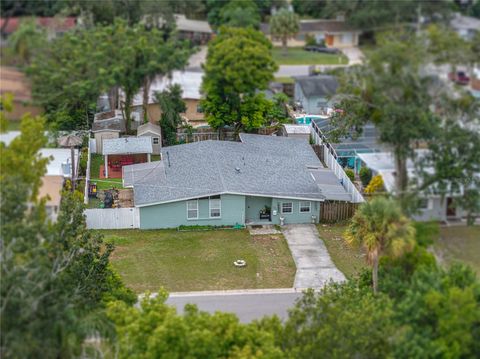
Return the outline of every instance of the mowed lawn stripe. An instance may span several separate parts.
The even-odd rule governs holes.
[[[247,230],[229,230],[182,232],[174,230],[105,230],[100,232],[104,234],[107,240],[113,242],[116,247],[111,259],[113,266],[123,278],[128,286],[137,292],[157,291],[161,286],[170,291],[216,290],[227,289],[270,288],[292,287],[295,273],[295,266],[286,242],[282,235],[251,237]],[[246,268],[236,268],[232,263],[238,259],[244,259],[247,263]]]

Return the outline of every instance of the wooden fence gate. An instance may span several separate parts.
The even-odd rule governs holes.
[[[332,223],[347,220],[353,217],[357,209],[360,204],[358,203],[341,202],[331,201],[325,201],[320,204],[320,214],[319,219],[320,223]]]

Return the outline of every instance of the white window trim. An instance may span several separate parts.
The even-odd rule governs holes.
[[[311,209],[312,205],[311,201],[299,201],[299,213],[303,214],[304,213],[311,213]],[[304,203],[308,203],[308,209],[309,207],[308,211],[304,211],[300,210],[302,209],[302,202]]]
[[[214,219],[220,219],[221,217],[222,212],[221,207],[221,197],[219,198],[214,198],[216,199],[209,198],[209,218]],[[220,215],[218,216],[212,216],[211,214],[211,210],[214,209],[218,209]],[[218,208],[212,208],[212,200],[218,200],[219,206]]]
[[[294,208],[293,202],[282,202],[280,207],[281,209],[281,214],[293,214],[294,210],[293,206]],[[289,212],[284,212],[283,204],[291,204],[291,211]]]
[[[188,200],[186,203],[186,214],[187,220],[198,220],[199,218],[199,203],[198,199],[194,199],[196,200]],[[197,215],[196,217],[192,217],[190,218],[188,213],[189,211],[189,206],[187,205],[191,202],[195,202],[194,201],[196,202],[196,209]],[[191,210],[193,211],[193,209],[190,209]]]

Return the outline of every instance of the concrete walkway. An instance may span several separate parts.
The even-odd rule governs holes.
[[[332,261],[326,248],[323,242],[320,238],[316,227],[312,224],[293,224],[284,226],[283,233],[287,241],[297,268],[294,284],[294,288],[299,288],[303,289],[310,288],[321,288],[331,280],[338,282],[345,280],[345,276],[336,267]]]

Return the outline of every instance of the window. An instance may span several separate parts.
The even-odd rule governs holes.
[[[291,202],[284,202],[286,203],[282,203],[281,212],[282,214],[291,213],[293,212],[293,203]]]
[[[159,143],[159,138],[157,137],[153,137],[152,140],[153,145],[158,145]]]
[[[310,213],[311,209],[311,202],[309,201],[301,201],[299,207],[300,213]]]
[[[196,107],[196,112],[198,113],[202,113],[204,112],[202,107],[199,103]]]
[[[217,197],[210,197],[209,201],[209,205],[210,217],[213,218],[217,218],[221,217],[221,200],[219,196],[215,196]]]
[[[187,202],[187,219],[198,219],[198,200],[192,200]]]
[[[432,203],[429,199],[425,198],[421,198],[419,201],[419,209],[424,210],[429,210],[433,208]]]

